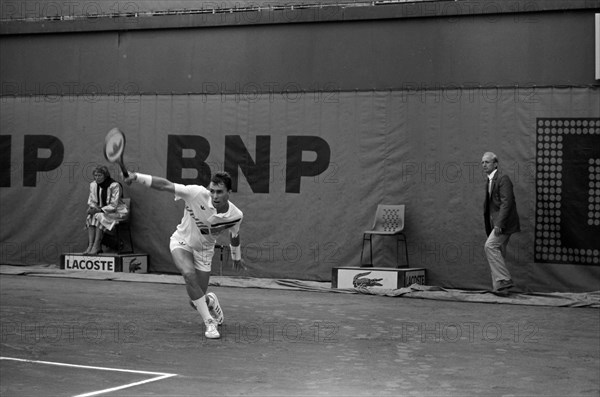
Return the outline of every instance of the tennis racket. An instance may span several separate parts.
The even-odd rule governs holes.
[[[126,141],[124,133],[115,127],[108,132],[105,138],[104,153],[106,160],[112,163],[116,163],[119,165],[124,177],[127,178],[129,174],[128,173],[124,164],[123,160]]]

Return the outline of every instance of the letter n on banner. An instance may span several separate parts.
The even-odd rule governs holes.
[[[600,265],[600,118],[538,118],[536,129],[536,208],[535,261],[543,263],[555,263],[589,265]]]

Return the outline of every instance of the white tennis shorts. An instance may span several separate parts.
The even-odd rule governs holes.
[[[193,254],[194,265],[195,269],[206,272],[211,272],[211,267],[212,260],[214,253],[214,248],[201,251],[195,250],[189,246],[183,241],[177,239],[171,238],[170,241],[170,250],[172,253],[174,249],[182,249]]]

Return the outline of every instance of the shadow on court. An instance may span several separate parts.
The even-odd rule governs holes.
[[[74,395],[153,396],[481,396],[521,395],[534,396],[598,396],[600,392],[600,311],[595,308],[565,308],[458,302],[348,294],[244,288],[214,287],[226,315],[221,340],[205,340],[199,315],[189,307],[183,285],[8,275],[0,275],[1,357],[0,392],[1,396],[67,396]],[[177,375],[155,380],[159,374]]]

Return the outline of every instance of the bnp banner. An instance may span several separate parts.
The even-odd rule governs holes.
[[[57,264],[61,255],[86,250],[85,212],[92,172],[97,165],[108,165],[114,179],[123,180],[118,167],[103,160],[104,135],[113,127],[119,127],[128,138],[124,158],[128,169],[167,178],[176,183],[207,185],[212,174],[225,169],[234,177],[231,201],[245,213],[240,233],[247,272],[234,273],[228,251],[216,252],[214,261],[223,273],[256,277],[330,280],[334,266],[361,266],[363,232],[372,228],[377,204],[405,204],[408,262],[394,238],[374,236],[373,247],[374,266],[405,266],[426,268],[428,283],[446,287],[487,288],[492,284],[484,254],[483,189],[486,180],[480,164],[483,152],[491,151],[499,155],[501,171],[512,179],[523,232],[512,236],[506,259],[515,278],[537,289],[585,289],[600,270],[598,247],[598,164],[600,97],[595,89],[461,89],[457,90],[259,94],[244,95],[188,95],[5,97],[1,99],[0,172],[0,261],[4,264]],[[126,197],[131,198],[132,226],[136,250],[149,255],[149,272],[176,272],[169,253],[169,238],[183,215],[183,204],[170,194],[135,184],[124,188]],[[586,166],[573,163],[579,157]],[[224,234],[221,243],[227,246],[228,240]]]

